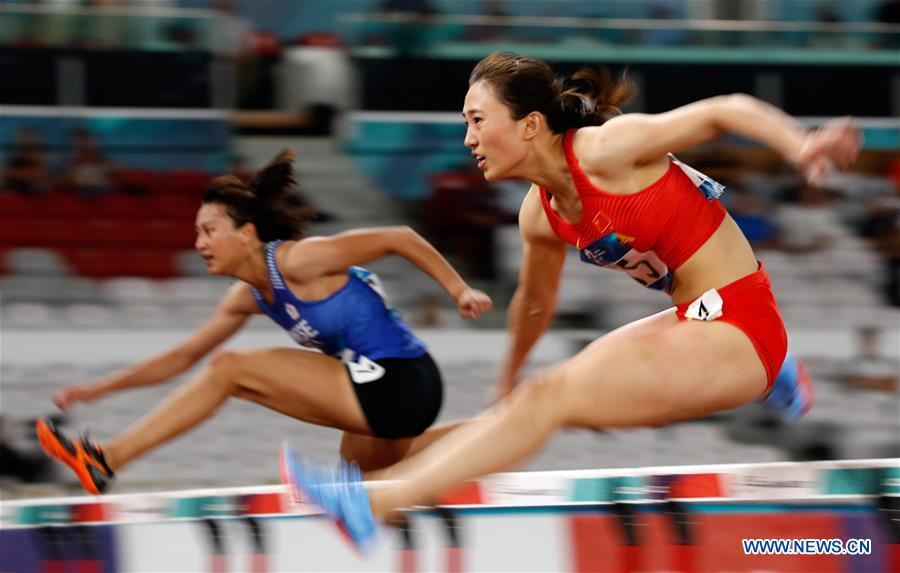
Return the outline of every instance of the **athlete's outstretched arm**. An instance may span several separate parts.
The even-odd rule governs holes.
[[[537,187],[532,186],[522,205],[519,215],[520,232],[523,242],[523,256],[519,273],[519,282],[509,306],[507,324],[509,344],[500,375],[492,400],[500,399],[515,387],[518,373],[533,346],[550,324],[555,310],[559,282],[566,255],[566,245],[554,236],[547,226],[541,206]]]
[[[487,295],[470,287],[442,255],[413,229],[407,226],[362,229],[345,232],[328,237],[313,237],[299,241],[292,246],[287,258],[287,265],[281,269],[287,277],[298,282],[304,282],[329,274],[340,272],[352,265],[364,264],[391,254],[397,254],[409,260],[441,285],[459,305],[461,314],[468,318],[473,318],[491,310],[491,301]]]
[[[773,149],[799,168],[812,183],[818,181],[832,164],[843,169],[854,161],[859,151],[861,140],[858,128],[850,118],[835,119],[812,131],[780,109],[754,97],[742,93],[705,99],[659,114],[627,114],[612,119],[601,127],[587,132],[586,136],[591,138],[585,160],[602,171],[601,165],[623,168],[654,161],[669,152],[676,152],[728,132],[756,141]]]
[[[68,386],[56,393],[53,400],[64,411],[77,401],[92,401],[106,394],[129,388],[156,384],[167,380],[187,370],[241,328],[250,315],[258,311],[246,284],[236,282],[223,297],[215,313],[188,338],[178,345],[171,349],[89,384]]]

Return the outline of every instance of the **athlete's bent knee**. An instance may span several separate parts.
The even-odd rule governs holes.
[[[241,354],[237,352],[229,350],[223,350],[215,354],[211,360],[208,367],[211,381],[218,384],[226,385],[231,393],[237,392],[237,386],[234,381],[241,362]]]
[[[558,370],[553,372],[543,373],[523,382],[521,390],[512,396],[512,400],[527,409],[534,422],[547,424],[554,427],[562,423],[562,414],[565,409],[567,390],[566,375]]]

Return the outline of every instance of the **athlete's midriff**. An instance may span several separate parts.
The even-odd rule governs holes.
[[[710,289],[723,287],[758,271],[758,262],[748,242],[734,220],[727,213],[719,227],[709,239],[686,261],[678,269],[674,276],[669,294],[676,305],[692,301]]]
[[[582,202],[582,219],[576,224],[570,224],[563,220],[550,208],[548,194],[542,189],[542,201],[552,227],[562,239],[580,248],[611,232],[615,232],[621,241],[642,252],[653,251],[674,272],[715,232],[725,215],[725,208],[717,201],[708,201],[681,169],[672,161],[661,179],[633,194],[612,194],[596,188],[581,168],[573,150],[573,139],[576,130],[571,130],[564,136],[564,148],[572,179]]]

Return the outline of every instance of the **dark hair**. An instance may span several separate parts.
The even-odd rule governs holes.
[[[496,52],[481,60],[472,71],[469,80],[470,86],[480,81],[485,82],[499,99],[508,106],[514,119],[520,119],[533,111],[541,112],[546,116],[549,126],[554,133],[561,133],[571,128],[601,124],[610,118],[621,113],[619,106],[631,99],[637,93],[636,85],[624,75],[614,81],[606,67],[599,71],[586,67],[566,78],[560,77],[543,61],[507,52]]]
[[[283,149],[275,159],[246,183],[235,175],[218,176],[209,183],[201,199],[204,204],[221,204],[236,228],[250,222],[255,225],[260,240],[264,242],[280,239],[287,240],[300,238],[307,225],[315,216],[314,211],[306,206],[296,187],[292,166],[295,155],[292,149]]]

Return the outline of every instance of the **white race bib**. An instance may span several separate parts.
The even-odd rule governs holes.
[[[685,312],[685,316],[690,319],[706,321],[712,321],[722,316],[723,312],[723,300],[716,289],[711,289],[690,304]]]
[[[348,368],[350,375],[352,381],[357,384],[362,384],[375,381],[383,377],[386,371],[382,366],[374,362],[364,355],[355,356],[355,353],[349,349],[345,349],[342,355],[342,360]]]

